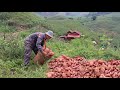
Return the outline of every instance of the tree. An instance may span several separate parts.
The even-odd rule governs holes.
[[[92,20],[96,20],[97,16],[93,16],[92,19]]]

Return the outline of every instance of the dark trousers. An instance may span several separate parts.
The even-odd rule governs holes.
[[[30,43],[26,41],[25,40],[24,47],[25,45],[24,49],[25,47],[24,58],[24,65],[25,65],[29,64],[32,51],[33,50],[36,55],[38,51],[37,47],[33,48],[32,48]]]

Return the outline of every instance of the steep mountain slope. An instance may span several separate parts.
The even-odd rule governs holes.
[[[118,12],[113,12],[115,13],[110,13],[103,16],[102,15],[98,16],[97,16],[96,20],[89,20],[88,21],[86,17],[86,19],[87,21],[84,22],[85,26],[89,28],[90,30],[103,33],[108,35],[109,37],[113,38],[112,44],[114,42],[115,48],[117,46],[119,49],[120,45],[120,41],[119,43],[120,39],[120,13]]]

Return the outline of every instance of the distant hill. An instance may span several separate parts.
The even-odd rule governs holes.
[[[110,14],[113,12],[37,12],[37,14],[42,16],[47,17],[60,16],[58,15],[69,17],[75,17],[88,16],[86,17],[93,16],[97,16]]]
[[[86,16],[98,16],[110,14],[113,12],[88,12],[90,13]]]
[[[94,14],[98,17],[97,18],[95,21],[90,21],[86,22],[86,26],[87,25],[94,30],[100,31],[98,30],[108,31],[112,31],[116,32],[120,34],[120,29],[119,31],[120,25],[120,13],[114,13],[116,12],[112,13],[98,13]]]
[[[61,15],[62,16],[71,17],[75,17],[84,16],[89,14],[89,12],[38,12],[36,13],[45,17],[47,17],[60,16]]]

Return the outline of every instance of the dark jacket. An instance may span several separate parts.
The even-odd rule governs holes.
[[[30,35],[26,38],[26,41],[30,44],[32,49],[37,48],[41,53],[43,49],[42,48],[45,43],[44,40],[45,42],[45,33],[37,32],[35,33],[34,33]]]

